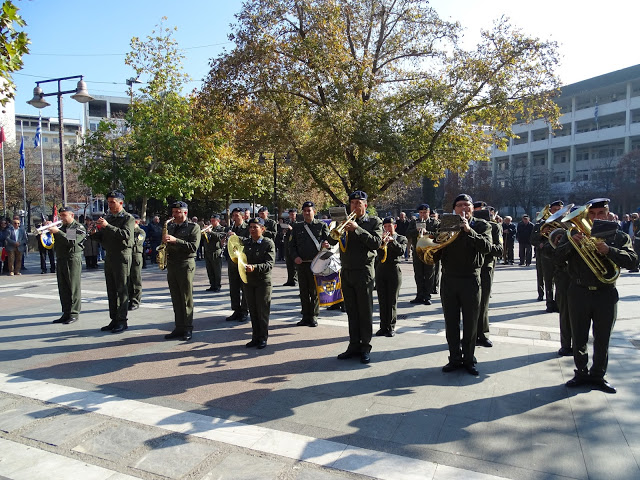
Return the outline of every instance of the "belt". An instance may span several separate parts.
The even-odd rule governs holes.
[[[614,287],[614,285],[603,285],[605,284],[599,285],[590,285],[582,284],[579,280],[575,280],[575,285],[576,285],[589,290],[589,291],[593,291],[609,289]]]

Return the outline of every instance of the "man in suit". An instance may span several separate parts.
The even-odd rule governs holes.
[[[25,230],[21,226],[21,222],[20,217],[16,215],[13,218],[11,226],[8,227],[5,239],[5,246],[8,257],[8,263],[9,275],[21,275],[21,271],[23,256],[27,249],[27,236]]]
[[[528,266],[531,264],[532,254],[531,235],[533,231],[533,225],[530,221],[529,215],[523,214],[521,223],[518,223],[516,230],[516,235],[519,245],[519,266]]]

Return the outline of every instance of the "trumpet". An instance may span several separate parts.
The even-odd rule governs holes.
[[[381,249],[383,253],[382,257],[380,261],[381,263],[385,263],[387,259],[387,246],[388,242],[392,240],[393,238],[393,233],[389,232],[385,232],[383,236],[382,237],[382,244],[380,248]]]
[[[354,220],[356,217],[355,211],[349,214],[345,220],[330,231],[330,235],[332,239],[337,241],[341,238],[344,233],[347,223]]]
[[[42,234],[47,231],[51,228],[56,227],[54,228],[58,228],[63,225],[61,224],[64,223],[60,220],[50,224],[41,226],[36,229],[38,234]]]
[[[205,234],[212,230],[213,226],[210,224],[200,231],[202,232],[201,233],[204,237],[207,243],[209,243],[209,239],[207,235]]]

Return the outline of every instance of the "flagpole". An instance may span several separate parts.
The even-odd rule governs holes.
[[[26,191],[26,177],[25,173],[26,169],[26,159],[22,169],[23,183],[23,202],[25,215],[26,217],[27,212]],[[24,158],[24,141],[23,126],[23,122],[21,119],[21,125],[22,147],[22,154]]]
[[[42,215],[44,216],[46,212],[45,184],[44,165],[43,143],[42,139],[41,116],[40,112],[38,126],[39,132],[39,136],[38,140],[40,145],[41,167],[42,192]],[[36,135],[38,138],[38,133]]]

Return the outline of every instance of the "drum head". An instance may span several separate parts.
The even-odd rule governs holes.
[[[333,255],[333,251],[325,250],[318,253],[311,263],[311,271],[316,275],[320,275],[326,270],[330,263]]]

